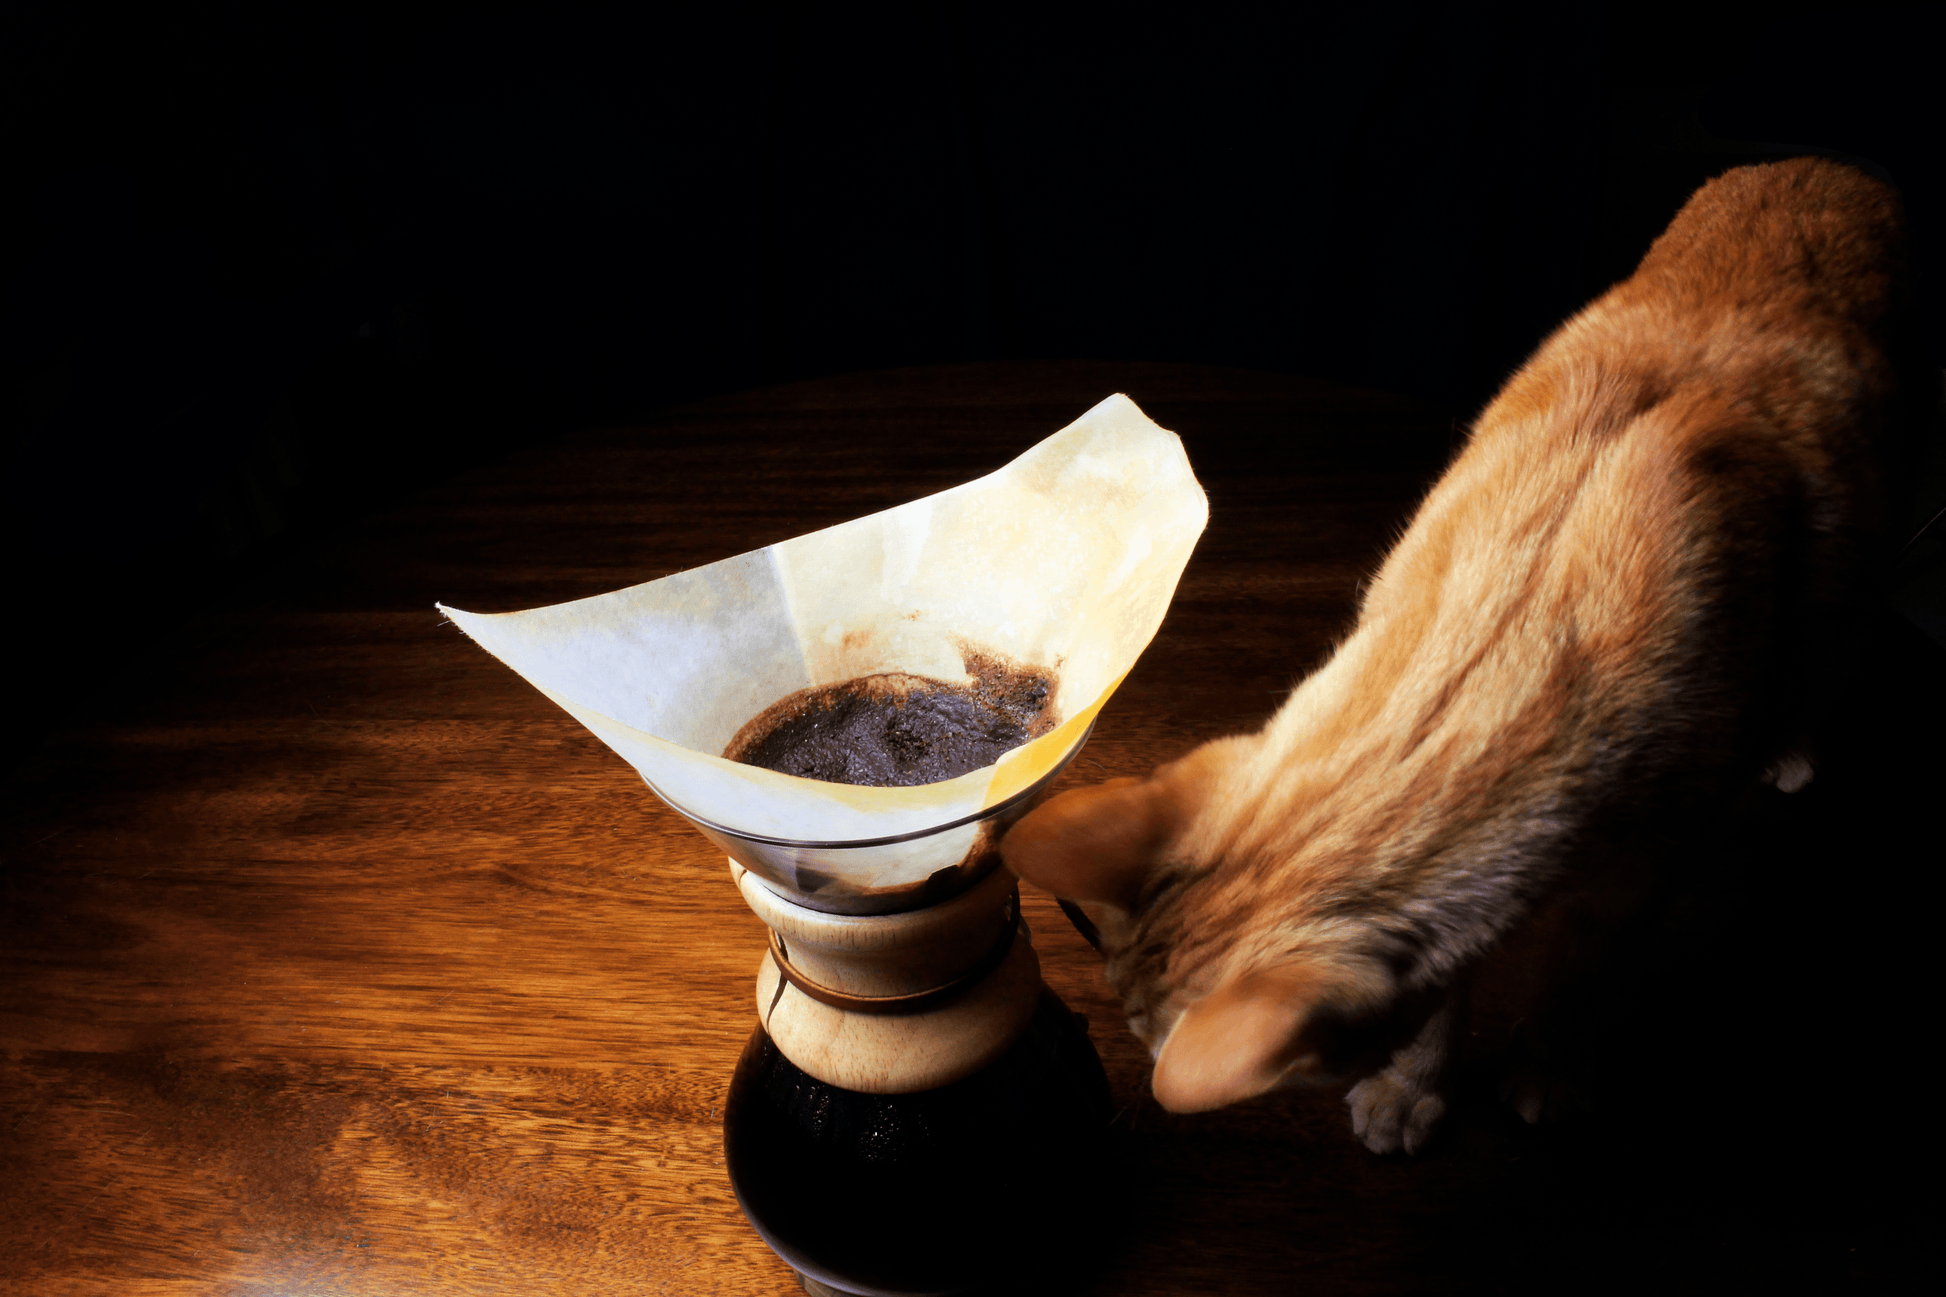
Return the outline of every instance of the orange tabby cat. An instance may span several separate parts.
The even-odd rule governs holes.
[[[1497,396],[1372,583],[1353,632],[1258,733],[1217,739],[1151,774],[1063,794],[1022,821],[1003,842],[1004,859],[1024,879],[1088,904],[1133,1029],[1155,1052],[1154,1095],[1174,1111],[1211,1109],[1296,1081],[1365,1077],[1349,1094],[1355,1130],[1374,1151],[1419,1148],[1445,1109],[1440,1090],[1471,968],[1539,905],[1577,888],[1624,893],[1637,866],[1694,834],[1764,770],[1789,791],[1810,774],[1792,746],[1803,734],[1879,531],[1876,462],[1898,416],[1889,341],[1900,280],[1900,205],[1888,187],[1834,162],[1801,159],[1733,171],[1701,188],[1645,257],[1638,271],[1563,326]]]

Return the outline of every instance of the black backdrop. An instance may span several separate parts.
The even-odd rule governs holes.
[[[717,5],[679,19],[568,5],[197,9],[16,5],[0,20],[5,102],[4,351],[9,545],[21,568],[15,598],[54,615],[29,646],[12,753],[58,718],[81,671],[141,647],[125,616],[183,610],[333,523],[523,440],[694,395],[827,373],[961,359],[1089,356],[1207,362],[1307,373],[1433,397],[1465,419],[1553,323],[1624,274],[1696,183],[1730,164],[1812,148],[1856,156],[1895,179],[1930,246],[1941,203],[1924,7],[1413,4],[1135,14],[1125,8],[949,5],[828,13],[806,7]]]

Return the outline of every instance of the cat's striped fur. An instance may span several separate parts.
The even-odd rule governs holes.
[[[1373,1149],[1416,1148],[1440,1116],[1443,1064],[1468,970],[1551,894],[1625,868],[1697,829],[1800,738],[1879,534],[1878,457],[1899,411],[1889,335],[1900,308],[1902,226],[1896,195],[1874,179],[1825,160],[1803,159],[1735,170],[1702,187],[1646,256],[1638,271],[1561,327],[1491,403],[1365,594],[1356,628],[1258,733],[1215,740],[1152,774],[1058,797],[1022,822],[1003,843],[1007,862],[1026,879],[1091,904],[1132,1028],[1156,1051],[1156,1097],[1179,1111],[1215,1107],[1294,1080],[1366,1076],[1351,1094],[1355,1126]]]

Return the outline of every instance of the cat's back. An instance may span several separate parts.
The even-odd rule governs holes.
[[[1850,551],[1842,562],[1858,560],[1880,523],[1880,472],[1900,419],[1895,338],[1907,268],[1900,201],[1890,187],[1861,172],[1817,157],[1730,170],[1699,190],[1645,256],[1637,271],[1558,329],[1482,414],[1453,484],[1471,481],[1492,491],[1521,482],[1541,513],[1565,492],[1579,492],[1605,462],[1632,458],[1642,470],[1624,478],[1640,488],[1626,504],[1638,525],[1669,529],[1703,548],[1755,510],[1767,525],[1790,526],[1770,515],[1795,500],[1805,522]]]
[[[1644,304],[1674,317],[1687,316],[1756,328],[1874,328],[1886,319],[1904,275],[1903,215],[1898,196],[1889,186],[1863,172],[1820,158],[1802,158],[1732,170],[1703,185],[1654,243],[1632,279],[1622,286],[1617,306]]]
[[[1362,695],[1386,700],[1346,714],[1362,731],[1430,734],[1441,728],[1493,737],[1479,761],[1498,770],[1548,746],[1583,754],[1628,732],[1618,772],[1653,751],[1658,768],[1723,772],[1769,758],[1799,722],[1794,700],[1830,658],[1865,563],[1881,536],[1880,463],[1898,408],[1892,341],[1903,258],[1898,196],[1872,177],[1818,158],[1733,170],[1701,189],[1626,280],[1559,329],[1482,414],[1467,445],[1378,576],[1342,668],[1367,682]]]
[[[1652,246],[1635,272],[1563,326],[1509,384],[1480,421],[1482,432],[1503,431],[1536,420],[1584,437],[1618,432],[1662,406],[1696,413],[1662,421],[1664,437],[1709,441],[1726,432],[1759,433],[1820,459],[1866,452],[1882,433],[1895,380],[1892,339],[1907,273],[1902,209],[1896,192],[1870,175],[1821,158],[1802,158],[1732,170],[1701,187]]]

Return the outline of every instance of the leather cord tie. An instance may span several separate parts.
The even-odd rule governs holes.
[[[840,1010],[869,1014],[914,1014],[928,1011],[941,1006],[984,978],[1003,961],[1011,949],[1021,924],[1021,913],[1017,887],[1008,899],[1009,915],[997,940],[967,971],[943,985],[918,992],[895,996],[856,996],[837,991],[810,980],[789,961],[777,931],[770,931],[770,954],[783,979],[809,998]]]
[[[1057,904],[1078,932],[1098,954],[1104,953],[1101,936],[1098,927],[1075,902],[1066,898],[1057,898]]]

